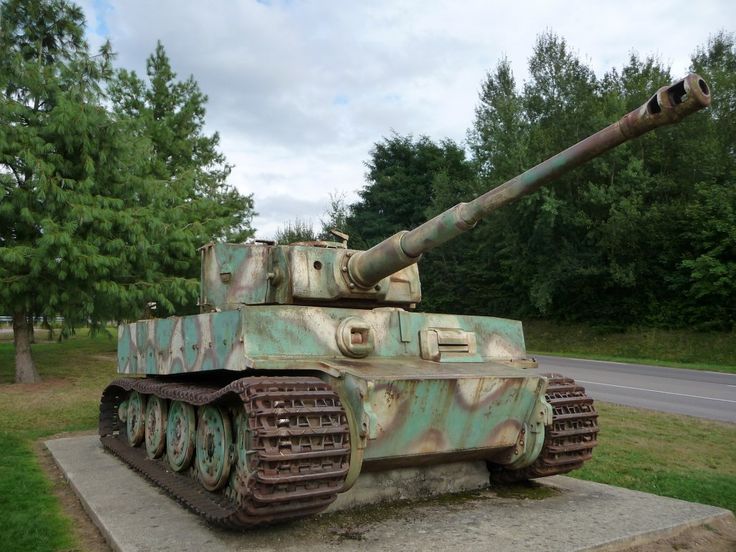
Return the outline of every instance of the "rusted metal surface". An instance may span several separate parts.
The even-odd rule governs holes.
[[[103,394],[100,410],[100,435],[104,446],[188,507],[212,523],[229,527],[246,527],[281,520],[292,519],[316,513],[326,508],[343,488],[350,461],[350,439],[346,413],[338,398],[325,383],[315,378],[261,378],[239,379],[222,388],[140,379],[119,379],[111,383]],[[187,476],[170,471],[166,462],[147,459],[145,447],[129,447],[125,426],[119,422],[117,415],[119,405],[131,391],[170,402],[179,401],[202,410],[218,408],[235,427],[236,453],[228,466],[231,472],[226,479],[226,487],[216,492],[205,491],[192,484],[192,477],[198,478],[197,462],[192,463]]]
[[[544,398],[553,406],[552,425],[546,431],[542,449],[533,464],[522,469],[510,464],[501,465],[494,462],[490,467],[492,479],[501,482],[511,482],[567,473],[582,466],[585,461],[591,460],[593,449],[597,446],[598,426],[597,422],[598,416],[591,398],[587,396],[583,387],[576,384],[574,380],[557,374],[546,374],[549,384]]]
[[[400,306],[413,306],[421,300],[421,287],[416,266],[410,266],[387,276],[367,289],[357,288],[347,277],[347,261],[357,252],[340,247],[321,247],[298,244],[288,246],[262,243],[246,244],[213,243],[201,248],[202,268],[200,299],[204,311],[235,309],[244,305],[285,304],[351,304],[355,306],[385,304]]]
[[[118,334],[118,372],[131,375],[175,374],[223,370],[236,371],[259,368],[263,363],[282,359],[285,367],[293,360],[331,361],[350,358],[371,358],[366,368],[390,359],[423,363],[426,370],[433,370],[436,363],[467,363],[491,361],[527,361],[521,322],[501,318],[409,312],[389,307],[369,310],[326,307],[319,308],[290,305],[265,305],[260,307],[157,320],[146,320],[120,326]]]

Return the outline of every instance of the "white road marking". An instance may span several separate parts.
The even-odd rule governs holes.
[[[667,366],[663,366],[654,364],[640,364],[618,361],[602,360],[588,359],[572,357],[562,357],[543,355],[536,355],[536,358],[546,357],[541,361],[553,364],[555,362],[548,362],[554,359],[560,361],[560,364],[564,364],[563,361],[571,360],[583,363],[587,362],[605,364],[612,364],[635,367],[639,367],[661,369],[680,370],[688,372],[712,374],[722,376],[724,375],[734,377],[734,374],[727,372],[721,372],[709,370],[703,370],[688,368],[675,368]],[[731,386],[736,387],[736,385]]]
[[[670,395],[692,398],[696,398],[715,401],[731,403],[736,403],[736,400],[707,397],[687,394],[655,390],[643,388],[626,386],[596,382],[575,379],[576,383],[581,383],[604,386],[649,392]]]

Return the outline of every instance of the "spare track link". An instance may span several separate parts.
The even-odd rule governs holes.
[[[213,524],[234,528],[245,528],[280,520],[297,518],[320,512],[333,502],[343,488],[350,461],[349,430],[346,413],[339,400],[328,384],[315,377],[250,377],[237,380],[221,388],[148,379],[125,378],[113,381],[103,392],[100,407],[99,434],[105,447],[184,505]],[[197,471],[192,467],[189,474],[172,472],[165,460],[150,460],[144,446],[132,447],[128,444],[125,424],[118,419],[118,407],[130,390],[171,400],[179,400],[195,406],[214,404],[232,409],[244,408],[251,437],[248,453],[248,469],[242,468],[234,451],[229,485],[218,492],[208,492],[192,477]]]
[[[551,427],[545,428],[545,438],[542,450],[538,458],[528,467],[516,470],[509,470],[497,465],[490,466],[492,480],[499,482],[511,482],[563,474],[579,468],[592,457],[592,450],[597,444],[598,427],[597,420],[598,416],[591,398],[587,396],[583,387],[576,384],[574,380],[558,374],[542,374],[549,379],[545,398],[553,406],[553,418]]]

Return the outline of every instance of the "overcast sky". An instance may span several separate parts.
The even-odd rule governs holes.
[[[612,67],[622,67],[633,50],[643,56],[654,54],[670,67],[674,77],[685,75],[691,54],[718,30],[736,31],[736,1],[709,1],[515,1],[391,1],[207,0],[83,0],[90,44],[95,48],[108,37],[118,55],[116,65],[145,73],[145,60],[161,39],[180,78],[193,75],[208,97],[207,132],[220,132],[222,150],[234,167],[230,182],[243,192],[255,197],[257,237],[270,238],[285,221],[297,217],[311,219],[317,228],[331,192],[344,192],[350,201],[364,184],[365,163],[373,144],[392,132],[462,140],[472,123],[480,83],[503,55],[509,58],[519,85],[525,78],[534,42],[539,33],[550,30],[565,38],[573,49],[599,76]]]

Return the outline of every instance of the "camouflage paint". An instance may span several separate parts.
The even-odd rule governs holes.
[[[174,374],[220,370],[243,370],[242,318],[240,311],[234,310],[217,313],[152,320],[145,320],[130,324],[121,325],[118,330],[118,372],[125,374],[151,375],[158,374]]]
[[[422,343],[427,330],[445,334],[453,330],[470,342],[466,350],[442,350],[436,360],[442,363],[467,363],[494,360],[528,366],[521,323],[501,318],[407,312],[399,308],[387,307],[369,310],[281,305],[268,305],[221,312],[154,320],[146,320],[120,326],[118,334],[118,372],[124,374],[172,374],[223,370],[240,371],[258,367],[260,362],[281,360],[287,368],[290,361],[344,359],[338,343],[337,332],[342,321],[347,319],[360,321],[368,328],[374,344],[367,359],[400,359],[422,360]]]
[[[521,322],[497,318],[408,312],[392,306],[370,310],[279,305],[270,305],[183,317],[144,321],[120,326],[118,350],[119,372],[126,374],[176,374],[219,370],[244,371],[259,369],[272,371],[301,370],[323,373],[350,408],[355,433],[352,446],[361,449],[366,461],[399,465],[404,462],[441,460],[447,455],[488,457],[516,445],[522,428],[534,423],[543,427],[549,415],[543,401],[545,380],[519,368],[534,366],[526,357]],[[345,321],[357,321],[370,332],[373,350],[363,358],[351,358],[341,352],[338,334]],[[455,343],[433,360],[422,358],[422,341],[429,331],[450,336],[452,340],[468,343],[458,351]],[[513,460],[525,456],[523,446]]]
[[[421,300],[421,289],[417,267],[413,265],[387,276],[367,289],[356,288],[347,277],[348,260],[357,252],[340,247],[318,247],[297,245],[285,246],[259,243],[247,244],[212,243],[201,248],[202,266],[200,301],[205,311],[235,309],[245,305],[315,303],[336,303],[344,300],[403,306],[413,306]]]
[[[503,463],[516,462],[519,466],[533,461],[532,449],[538,450],[543,440],[543,428],[551,418],[551,412],[543,399],[546,380],[530,374],[526,378],[494,371],[492,367],[476,365],[476,373],[430,373],[407,370],[394,374],[392,370],[347,373],[343,380],[358,389],[362,402],[354,407],[361,415],[363,429],[367,440],[364,461],[370,465],[388,467],[465,459],[502,457]],[[517,445],[522,429],[530,436],[515,453],[512,449]]]

